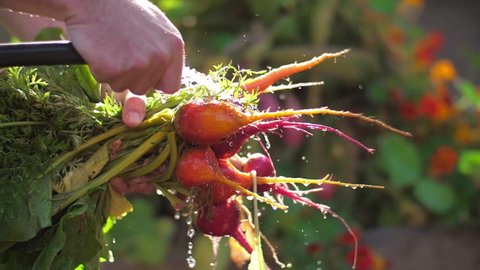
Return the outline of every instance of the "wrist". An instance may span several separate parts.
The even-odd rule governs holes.
[[[85,2],[85,0],[0,0],[0,8],[9,9],[14,11],[49,17],[59,21],[64,21],[75,14],[81,7],[81,2]]]

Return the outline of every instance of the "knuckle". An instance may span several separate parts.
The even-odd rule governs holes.
[[[148,69],[150,65],[150,62],[151,60],[144,56],[137,56],[133,62],[131,68],[130,67],[129,71],[140,71]]]
[[[181,36],[175,36],[171,41],[173,49],[176,50],[182,51],[182,53],[185,47],[185,44]]]
[[[161,63],[165,63],[169,61],[170,59],[169,55],[165,51],[161,49],[158,49],[154,51],[152,55],[152,61],[154,62]]]

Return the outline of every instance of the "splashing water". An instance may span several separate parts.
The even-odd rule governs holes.
[[[192,227],[187,230],[187,235],[189,238],[193,238],[193,237],[195,234],[195,229],[193,229]]]
[[[194,256],[189,256],[186,260],[189,268],[194,268],[196,264],[196,260],[192,257]]]
[[[184,65],[182,72],[182,77],[181,81],[182,85],[183,85],[188,88],[193,87],[197,85],[204,85],[208,90],[216,92],[220,92],[220,86],[212,80],[213,79],[209,76],[196,70],[196,69],[185,66]]]

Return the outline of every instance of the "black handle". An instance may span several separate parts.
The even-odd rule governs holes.
[[[70,41],[50,41],[46,42],[33,42],[0,44],[0,67],[21,66],[55,65],[85,64],[85,61],[73,46]]]

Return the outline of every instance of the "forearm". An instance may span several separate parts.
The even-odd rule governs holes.
[[[4,9],[0,9],[0,24],[3,24],[8,31],[15,36],[24,41],[33,41],[42,29],[49,28],[60,28],[65,29],[65,24],[62,22],[54,20],[50,18],[39,16],[31,16],[28,14],[24,14],[17,12],[11,11]]]
[[[79,1],[85,1],[83,0],[0,0],[0,8],[5,9],[10,9],[16,11],[39,15],[56,19],[56,20],[63,21],[72,15]]]

